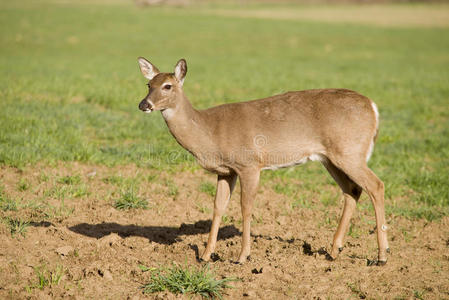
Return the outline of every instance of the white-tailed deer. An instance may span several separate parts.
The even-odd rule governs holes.
[[[250,226],[253,203],[256,195],[261,169],[275,169],[304,163],[309,160],[317,160],[321,162],[343,191],[345,202],[339,226],[334,236],[332,249],[328,256],[334,260],[342,249],[344,236],[348,229],[349,223],[357,202],[363,189],[367,192],[374,205],[377,226],[378,264],[386,264],[387,258],[388,246],[384,208],[384,183],[367,167],[367,162],[371,155],[378,130],[378,112],[375,104],[368,98],[350,90],[342,89],[320,89],[290,92],[258,100],[221,105],[204,110],[195,110],[184,93],[182,88],[187,71],[186,61],[182,58],[175,66],[174,73],[160,73],[158,69],[145,58],[138,59],[142,74],[148,79],[149,92],[139,105],[139,109],[147,113],[157,110],[161,112],[170,131],[180,145],[190,152],[204,168],[218,175],[212,224],[206,248],[201,258],[205,261],[209,260],[215,248],[221,218],[227,206],[238,175],[241,186],[241,204],[243,220],[242,248],[237,262],[243,263],[250,254]]]

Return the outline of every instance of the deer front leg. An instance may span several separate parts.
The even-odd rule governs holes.
[[[215,197],[213,218],[211,228],[209,235],[208,242],[205,250],[201,258],[204,262],[210,260],[210,255],[214,252],[217,239],[218,232],[221,219],[225,211],[227,206],[236,182],[237,177],[236,173],[228,176],[218,176],[216,193]]]
[[[252,215],[252,210],[253,204],[257,191],[259,180],[260,174],[260,170],[253,170],[240,174],[241,194],[241,205],[243,221],[243,225],[242,246],[240,254],[237,263],[244,263],[250,254],[250,226]]]

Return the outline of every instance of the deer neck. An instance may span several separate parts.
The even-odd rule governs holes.
[[[194,155],[197,156],[200,152],[207,151],[208,145],[212,145],[212,142],[208,133],[207,126],[202,117],[200,112],[193,108],[190,102],[184,94],[178,99],[176,107],[163,110],[162,115],[171,133],[175,138],[179,144]]]

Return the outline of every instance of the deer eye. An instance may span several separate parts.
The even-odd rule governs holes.
[[[167,84],[162,87],[166,90],[169,90],[173,87],[171,86],[173,85]]]

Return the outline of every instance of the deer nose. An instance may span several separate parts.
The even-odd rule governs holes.
[[[152,109],[152,108],[149,102],[145,99],[141,101],[139,105],[139,109],[143,111],[151,111]]]

